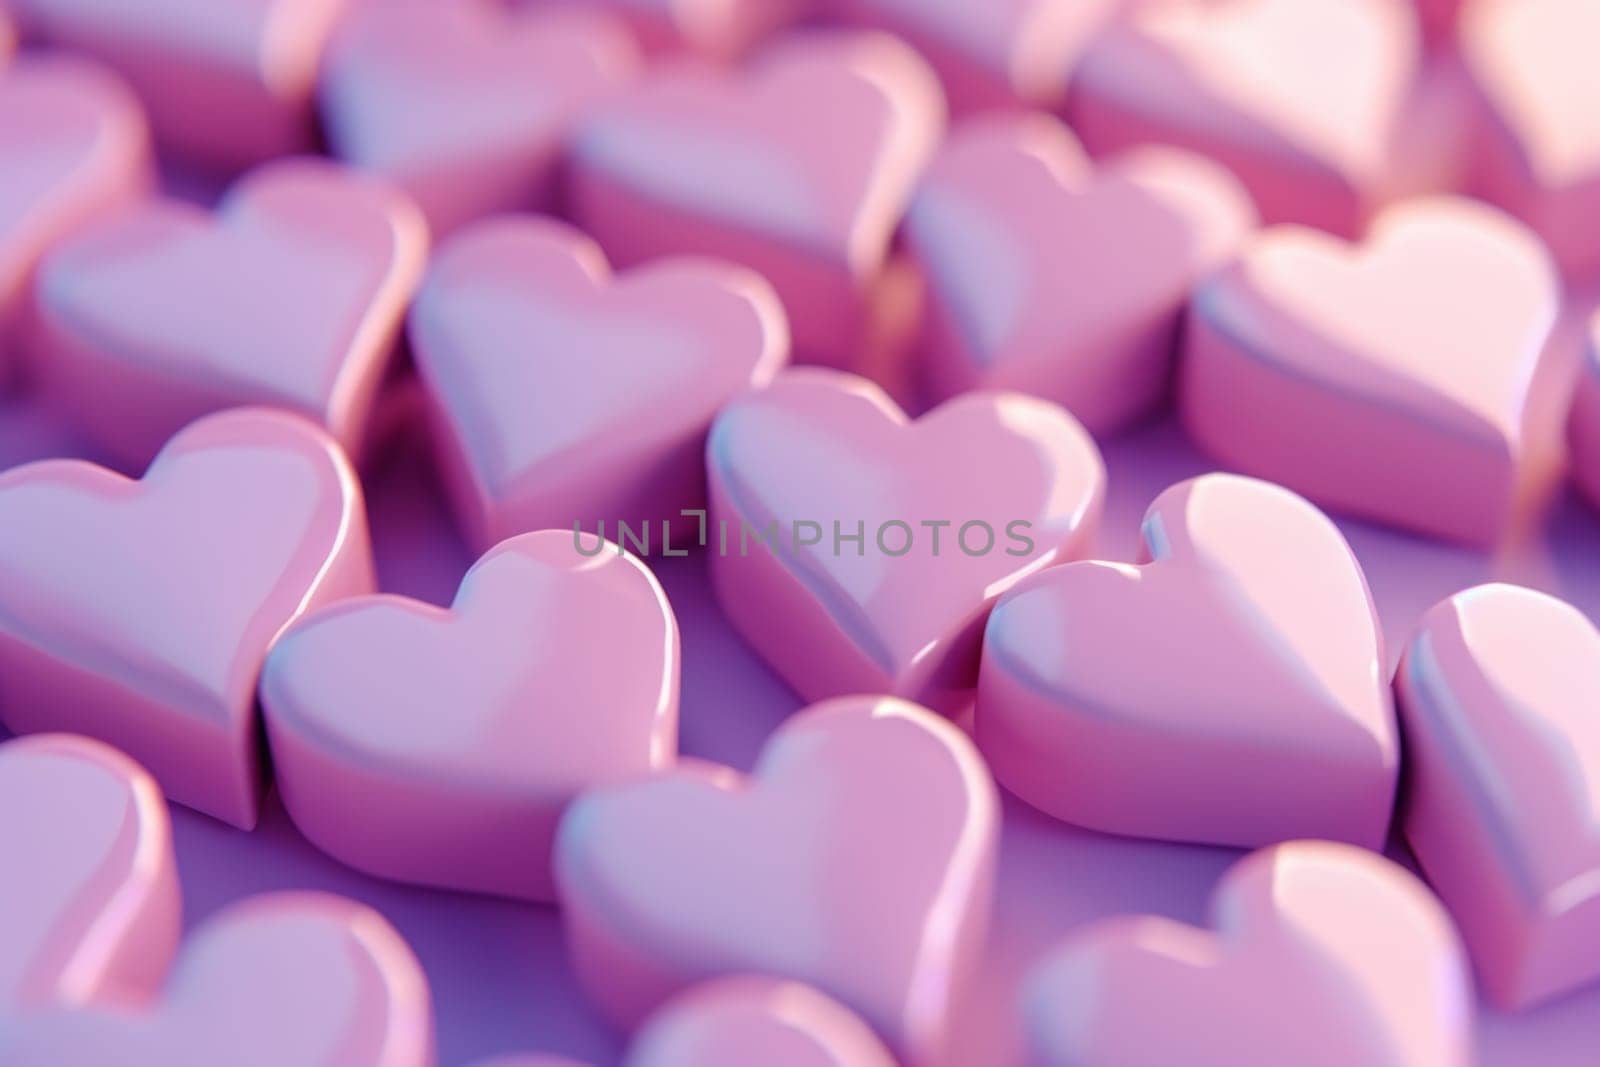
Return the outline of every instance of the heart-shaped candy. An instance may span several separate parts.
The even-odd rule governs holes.
[[[254,172],[231,189],[215,216],[184,202],[160,200],[110,218],[57,245],[39,265],[35,346],[38,375],[53,399],[121,463],[136,469],[182,426],[208,412],[252,403],[286,407],[320,421],[352,453],[357,446],[408,302],[423,272],[427,246],[426,225],[410,200],[381,182],[330,163],[306,159],[281,162]]]
[[[995,608],[986,631],[975,734],[998,780],[1019,797],[1059,818],[1106,832],[1251,847],[1306,835],[1380,847],[1387,836],[1400,749],[1378,621],[1359,565],[1336,527],[1306,501],[1274,485],[1228,475],[1209,475],[1173,486],[1152,503],[1143,524],[1143,567],[1090,561],[1049,569],[1017,588]]]
[[[1600,268],[1600,107],[1600,64],[1594,60],[1594,42],[1600,38],[1600,6],[1586,0],[1473,0],[1464,10],[1460,29],[1461,51],[1481,105],[1471,157],[1477,191],[1526,220],[1541,235],[1563,266],[1578,274]]]
[[[156,783],[141,767],[107,745],[74,735],[46,734],[0,743],[0,854],[5,857],[6,873],[0,877],[0,1014],[108,999],[138,999],[159,985],[178,943],[181,907],[167,808]]]
[[[763,38],[796,20],[813,6],[817,0],[541,0],[548,5],[605,11],[624,17],[649,52],[658,54],[687,49],[717,60],[733,60]]]
[[[1214,933],[1155,916],[1112,918],[1078,933],[1037,968],[1027,984],[1023,1014],[1035,1065],[1045,1067],[1091,1064],[1121,1067],[1238,1067],[1245,1064],[1300,1065],[1304,1067],[1469,1067],[1472,1062],[1472,987],[1456,934],[1440,903],[1409,872],[1375,854],[1335,843],[1301,841],[1254,853],[1229,869],[1211,899]]]
[[[323,893],[287,892],[256,896],[217,915],[189,937],[156,1005],[52,1012],[25,1019],[0,1036],[0,1059],[10,1067],[53,1067],[115,1064],[119,1067],[430,1067],[435,1062],[431,1002],[426,977],[408,945],[380,914],[355,902]]]
[[[1582,369],[1579,376],[1570,427],[1571,460],[1577,483],[1586,492],[1596,507],[1600,507],[1600,312],[1592,319]]]
[[[1434,607],[1423,619],[1402,660],[1395,682],[1405,724],[1407,771],[1402,808],[1406,838],[1424,871],[1459,923],[1486,991],[1503,1006],[1519,1007],[1557,995],[1600,977],[1600,632],[1581,612],[1552,596],[1508,585],[1486,585],[1460,593]]]
[[[143,195],[152,181],[148,132],[138,102],[124,85],[104,70],[76,59],[31,57],[0,74],[0,158],[5,161],[0,181],[0,381],[6,377],[22,313],[30,301],[34,267],[47,249],[72,230]]]
[[[410,333],[415,359],[428,388],[438,450],[463,532],[480,549],[531,529],[580,527],[620,539],[619,521],[648,537],[684,510],[705,507],[704,442],[712,417],[730,398],[748,387],[767,384],[788,356],[788,338],[782,306],[769,286],[747,269],[694,259],[659,260],[614,279],[599,246],[581,233],[551,219],[486,221],[450,242],[436,256],[412,313]]]
[[[23,28],[40,40],[101,58],[125,76],[147,106],[158,140],[200,166],[231,169],[313,147],[312,97],[322,53],[331,30],[350,0],[66,0],[9,0]]]
[[[912,1064],[932,1063],[981,950],[993,881],[999,823],[998,801],[986,768],[964,734],[926,710],[889,697],[851,697],[812,707],[788,720],[768,742],[752,778],[712,765],[688,764],[639,782],[597,789],[577,799],[560,827],[555,873],[578,978],[610,1018],[627,1026],[636,1023],[671,995],[707,977],[755,972],[808,983],[853,1009]]]
[[[276,780],[286,807],[300,830],[324,851],[370,873],[412,882],[540,900],[551,900],[549,854],[559,818],[572,797],[587,787],[664,767],[676,756],[679,655],[677,626],[663,590],[642,563],[590,535],[557,530],[522,535],[499,545],[469,570],[449,611],[391,595],[344,600],[298,622],[274,645],[262,674],[261,694]]]
[[[974,388],[1010,388],[1053,400],[1070,409],[1092,432],[1113,431],[1152,408],[1166,395],[1181,314],[1196,279],[1232,258],[1254,226],[1254,209],[1240,184],[1218,165],[1181,151],[1151,148],[1132,152],[1096,172],[1065,125],[1044,114],[1023,113],[973,120],[959,127],[928,170],[907,217],[906,240],[929,285],[924,360],[931,394],[943,398]]]
[[[822,0],[823,6],[835,19],[859,25],[879,27],[903,37],[928,58],[938,71],[953,109],[959,112],[1024,105],[1053,108],[1063,102],[1069,76],[1085,47],[1118,13],[1126,0],[990,0],[979,5],[968,0]]]
[[[870,1029],[858,1017],[832,999],[801,983],[754,976],[735,976],[706,982],[672,998],[648,1020],[631,1043],[623,1067],[889,1067],[895,1062]]]
[[[1393,170],[1392,143],[1417,66],[1418,52],[1413,13],[1396,0],[1222,0],[1216,3],[1151,3],[1095,39],[1076,72],[1069,118],[1095,154],[1146,143],[1174,144],[1206,154],[1239,174],[1268,222],[1301,222],[1353,237],[1369,214],[1402,179]]]
[[[1180,383],[1180,405],[1189,433],[1228,466],[1282,483],[1329,507],[1427,534],[1478,544],[1495,543],[1522,512],[1543,471],[1530,441],[1528,403],[1557,316],[1561,291],[1555,269],[1534,234],[1497,210],[1474,202],[1444,198],[1410,202],[1385,213],[1361,248],[1297,226],[1270,230],[1251,243],[1237,263],[1204,283],[1194,297]]]
[[[533,10],[508,13],[490,0],[411,2],[367,4],[348,19],[332,43],[319,90],[321,110],[335,154],[348,162],[391,178],[418,201],[436,240],[475,218],[497,212],[548,206],[555,191],[552,177],[573,121],[594,98],[620,84],[637,63],[633,41],[620,22],[604,15]]]
[[[762,53],[750,69],[738,72],[686,61],[664,66],[597,108],[580,126],[572,147],[572,207],[575,218],[619,264],[630,265],[667,253],[701,252],[750,266],[772,282],[787,307],[799,354],[812,361],[846,366],[861,358],[873,303],[901,214],[944,128],[943,102],[935,76],[915,53],[892,37],[868,32],[818,32],[794,36]]]
[[[1049,564],[1082,556],[1097,526],[1104,492],[1104,468],[1094,443],[1072,417],[1053,404],[1012,393],[967,393],[913,422],[873,383],[841,372],[812,368],[783,373],[771,387],[736,398],[716,419],[707,446],[711,499],[711,574],[723,611],[745,638],[805,699],[864,692],[894,693],[947,710],[971,696],[984,620],[996,598],[1022,577]]]
[[[0,720],[14,732],[69,730],[100,738],[123,750],[151,771],[168,796],[243,828],[254,826],[259,808],[263,759],[255,703],[257,677],[269,646],[287,622],[327,601],[372,591],[373,577],[361,489],[348,462],[329,437],[296,415],[248,408],[201,419],[173,438],[139,482],[83,461],[47,460],[0,474]]]

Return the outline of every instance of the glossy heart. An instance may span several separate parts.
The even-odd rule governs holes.
[[[1194,297],[1179,402],[1189,433],[1214,456],[1235,469],[1279,482],[1327,506],[1435,536],[1479,544],[1494,543],[1526,508],[1530,488],[1544,473],[1531,445],[1528,404],[1559,309],[1559,279],[1538,240],[1514,220],[1478,203],[1445,198],[1409,202],[1383,215],[1364,246],[1352,247],[1300,227],[1269,230],[1248,247],[1239,261],[1204,284]]]
[[[679,661],[678,630],[663,590],[642,563],[594,537],[555,529],[505,541],[472,566],[449,610],[390,595],[345,600],[300,621],[273,647],[263,671],[261,694],[277,782],[290,816],[311,841],[338,858],[368,872],[410,882],[541,900],[551,900],[549,853],[560,814],[584,788],[666,767],[676,756]]]
[[[78,460],[46,460],[0,474],[0,718],[12,732],[69,730],[100,738],[118,747],[151,771],[169,797],[241,827],[254,826],[260,802],[262,754],[255,705],[256,680],[268,648],[286,622],[325,602],[372,590],[370,551],[361,491],[348,462],[328,437],[300,418],[279,412],[252,409],[223,413],[194,423],[169,443],[140,482]]]
[[[1413,14],[1394,0],[1227,0],[1211,4],[1149,4],[1096,39],[1077,71],[1069,121],[1096,154],[1149,142],[1190,148],[1223,163],[1241,177],[1269,222],[1301,222],[1353,237],[1399,176],[1392,174],[1394,133],[1416,69],[1418,53]]]
[[[951,1007],[962,995],[984,937],[995,864],[999,814],[995,788],[966,736],[926,710],[889,697],[851,697],[818,705],[789,719],[769,741],[751,778],[714,765],[688,764],[646,780],[591,791],[571,807],[558,837],[556,871],[569,946],[586,991],[614,1021],[633,1025],[673,993],[707,977],[757,972],[807,983],[855,1010],[911,1063],[932,1063],[939,1053]]]
[[[1463,12],[1460,33],[1462,55],[1483,108],[1471,154],[1477,191],[1526,220],[1543,238],[1564,266],[1578,274],[1600,267],[1600,111],[1593,103],[1600,91],[1600,65],[1595,64],[1593,43],[1600,34],[1600,7],[1583,0],[1474,0]]]
[[[1406,731],[1408,770],[1403,809],[1406,838],[1424,871],[1460,924],[1483,984],[1500,1005],[1519,1007],[1557,995],[1600,977],[1600,679],[1600,630],[1576,608],[1545,594],[1507,585],[1486,585],[1452,596],[1425,615],[1395,679]]]
[[[319,63],[328,37],[347,0],[55,0],[9,0],[24,29],[45,42],[92,55],[114,67],[129,80],[147,108],[158,139],[193,163],[210,168],[234,169],[277,156],[313,148],[312,99]]]
[[[750,644],[806,699],[862,692],[894,693],[952,711],[974,684],[982,626],[995,599],[1028,572],[1082,555],[1097,526],[1104,490],[1104,468],[1093,442],[1071,416],[1054,405],[1012,393],[965,393],[912,422],[873,383],[837,372],[810,368],[781,374],[773,386],[736,399],[717,417],[707,446],[713,526],[709,533],[712,577],[723,611]]]
[[[1591,321],[1588,343],[1579,377],[1570,427],[1571,459],[1577,483],[1587,494],[1596,507],[1600,507],[1600,312]]]
[[[137,102],[125,86],[103,70],[75,59],[29,58],[0,74],[0,157],[6,161],[0,177],[0,381],[6,376],[18,345],[19,321],[30,300],[34,268],[45,251],[72,230],[141,196],[151,183],[151,162],[147,127]]]
[[[1303,499],[1267,483],[1225,475],[1209,475],[1173,486],[1151,504],[1142,528],[1144,566],[1089,561],[1047,570],[1020,586],[994,610],[986,633],[977,711],[977,739],[999,781],[1020,797],[1061,819],[1107,832],[1250,847],[1297,837],[1325,837],[1380,848],[1387,835],[1400,752],[1379,625],[1359,566],[1336,526]]]
[[[706,982],[674,997],[650,1018],[631,1043],[623,1067],[732,1067],[743,1064],[771,1067],[894,1067],[894,1060],[862,1020],[830,998],[801,983],[751,976],[739,976]]]
[[[385,175],[409,192],[423,209],[436,240],[471,220],[497,212],[549,206],[554,192],[553,171],[562,156],[570,126],[587,105],[632,74],[637,59],[632,39],[620,22],[609,17],[534,10],[510,14],[487,0],[458,0],[452,3],[408,2],[367,5],[347,19],[331,46],[319,90],[321,109],[335,155],[355,165]]]
[[[438,449],[462,530],[480,548],[531,529],[579,527],[620,540],[619,521],[659,536],[661,523],[705,505],[704,441],[712,416],[738,391],[767,384],[788,356],[788,334],[781,305],[769,286],[746,269],[699,259],[662,259],[614,278],[599,247],[585,235],[553,220],[529,218],[485,222],[448,244],[435,259],[412,314],[410,334],[417,365],[428,387]]]
[[[1011,388],[1062,403],[1094,433],[1112,431],[1154,408],[1167,392],[1181,314],[1195,280],[1232,258],[1254,226],[1254,209],[1239,183],[1214,163],[1183,152],[1150,148],[1132,152],[1096,170],[1064,125],[1042,114],[1002,114],[959,125],[927,173],[907,217],[905,236],[930,288],[923,354],[931,393],[942,399],[973,388]]]
[[[349,451],[357,447],[406,305],[422,274],[427,246],[426,227],[412,202],[386,185],[324,161],[292,160],[255,171],[231,190],[214,216],[185,202],[158,200],[108,219],[55,247],[38,269],[36,365],[52,400],[122,463],[137,469],[173,434],[198,416],[230,407],[256,403],[289,408],[323,423]]]
[[[1075,935],[1036,970],[1026,987],[1025,1018],[1034,1060],[1039,1067],[1091,1064],[1150,1067],[1180,1063],[1197,1067],[1290,1063],[1315,1067],[1367,1064],[1413,1067],[1468,1067],[1472,1062],[1472,989],[1458,941],[1447,915],[1423,885],[1400,867],[1374,854],[1341,844],[1293,842],[1252,854],[1229,870],[1211,899],[1214,933],[1155,916],[1112,918]]]
[[[666,64],[600,107],[582,124],[573,144],[572,209],[575,220],[598,239],[615,262],[628,266],[666,253],[704,253],[748,265],[772,282],[788,310],[798,350],[811,360],[845,366],[857,359],[863,346],[873,292],[881,278],[893,235],[919,175],[943,131],[943,104],[936,78],[914,51],[892,38],[874,33],[815,33],[795,35],[761,53],[750,68],[739,72],[688,62]]]
[[[167,809],[157,784],[143,769],[110,747],[86,738],[61,733],[15,739],[0,745],[0,849],[8,874],[0,879],[0,1014],[114,998],[137,999],[157,986],[177,946],[181,907]]]
[[[963,0],[822,0],[822,6],[835,18],[862,25],[879,27],[901,36],[929,58],[938,71],[953,108],[960,113],[1021,104],[1052,108],[1062,103],[1075,62],[1093,38],[1115,16],[1125,0],[990,0],[981,4]]]
[[[214,917],[189,937],[158,1003],[150,1006],[56,1012],[31,1017],[0,1036],[0,1058],[10,1067],[114,1064],[123,1067],[353,1067],[430,1067],[434,1062],[432,1012],[426,977],[407,944],[380,914],[355,902],[323,893],[287,892],[256,896]]]

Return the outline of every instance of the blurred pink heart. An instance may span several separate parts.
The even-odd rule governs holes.
[[[1578,382],[1570,429],[1570,441],[1573,467],[1578,486],[1586,491],[1596,507],[1600,507],[1600,312],[1591,321],[1588,340]]]
[[[953,108],[959,112],[1024,104],[1053,108],[1064,102],[1068,80],[1081,52],[1118,12],[1126,0],[970,0],[819,0],[822,8],[839,21],[877,27],[900,35],[929,59],[938,71]]]
[[[1113,833],[1251,847],[1303,836],[1333,838],[1379,849],[1387,837],[1400,754],[1379,624],[1359,565],[1336,527],[1309,503],[1276,485],[1228,475],[1209,475],[1176,485],[1157,498],[1143,520],[1143,567],[1089,561],[1049,569],[1021,585],[995,608],[986,633],[976,721],[977,741],[1000,782],[1023,799],[1066,821]]]
[[[1096,171],[1064,125],[1037,112],[973,120],[958,127],[928,171],[907,218],[906,239],[930,287],[924,357],[931,393],[942,399],[975,388],[1010,388],[1062,403],[1094,433],[1113,431],[1156,406],[1166,396],[1182,311],[1195,280],[1232,258],[1255,225],[1254,208],[1238,181],[1214,163],[1178,150],[1139,149]]]
[[[240,827],[253,827],[259,809],[263,760],[255,704],[256,679],[269,646],[287,622],[327,601],[371,591],[373,579],[362,493],[348,462],[329,438],[304,420],[278,411],[240,410],[202,419],[171,440],[140,482],[78,460],[46,460],[0,474],[0,719],[13,732],[69,730],[100,738],[125,751],[151,771],[168,796]]]
[[[120,462],[136,469],[185,424],[209,412],[247,404],[287,407],[323,423],[347,449],[355,452],[408,301],[424,270],[427,230],[413,203],[384,184],[329,163],[309,159],[280,162],[254,172],[231,190],[214,216],[185,202],[161,200],[115,216],[57,245],[39,266],[36,366],[50,397]]]
[[[773,735],[749,779],[721,766],[689,764],[637,783],[593,790],[574,803],[561,827],[555,869],[570,947],[580,982],[612,1020],[631,1027],[673,994],[705,978],[750,972],[806,982],[860,1014],[912,1064],[937,1060],[952,1007],[964,994],[983,943],[994,874],[1000,814],[994,788],[978,754],[958,729],[923,709],[889,697],[852,697],[824,703],[794,716]]]
[[[426,977],[407,944],[382,916],[364,905],[323,893],[285,892],[256,896],[212,918],[188,938],[159,1002],[148,1007],[49,1012],[24,1019],[0,1037],[0,1059],[10,1067],[53,1067],[114,1064],[121,1067],[431,1067],[434,1062],[432,1011]]]
[[[893,1058],[864,1023],[836,1001],[801,983],[754,976],[738,976],[708,981],[672,998],[648,1020],[631,1043],[623,1067],[736,1067],[741,1064],[768,1067],[895,1067]]]
[[[807,700],[851,693],[893,693],[949,711],[972,695],[983,625],[993,601],[1023,576],[1050,564],[1082,556],[1097,527],[1106,480],[1099,452],[1078,423],[1056,405],[1011,393],[965,393],[913,422],[874,384],[850,375],[815,368],[786,372],[770,387],[736,399],[717,417],[708,444],[713,526],[710,567],[719,602],[735,629]]]
[[[1596,830],[1600,768],[1600,631],[1580,611],[1549,595],[1506,585],[1487,585],[1452,596],[1427,613],[1405,654],[1396,682],[1405,722],[1407,770],[1404,824],[1408,844],[1461,927],[1485,988],[1498,1003],[1514,1009],[1567,992],[1600,976],[1600,831]]]
[[[599,247],[585,235],[551,219],[501,219],[478,225],[440,249],[411,315],[410,337],[419,370],[428,387],[435,443],[466,539],[482,550],[512,535],[538,529],[580,527],[620,539],[619,521],[647,536],[681,511],[706,507],[704,439],[715,412],[741,390],[767,384],[788,356],[788,337],[782,307],[768,284],[744,268],[702,260],[661,260],[614,278]]]
[[[1460,33],[1461,51],[1481,104],[1477,135],[1470,154],[1477,191],[1527,221],[1544,239],[1563,266],[1577,274],[1600,268],[1600,109],[1594,105],[1600,94],[1600,64],[1594,60],[1594,42],[1600,38],[1600,6],[1589,0],[1475,0],[1464,9]]]
[[[1295,226],[1269,230],[1249,245],[1238,262],[1202,285],[1193,300],[1179,400],[1189,433],[1211,454],[1235,469],[1279,482],[1328,507],[1428,534],[1476,544],[1494,544],[1528,507],[1529,497],[1546,472],[1530,445],[1529,401],[1559,309],[1559,280],[1541,244],[1524,227],[1492,208],[1469,201],[1444,198],[1409,202],[1385,212],[1362,247]]]
[[[1417,67],[1418,51],[1413,13],[1397,0],[1230,0],[1218,3],[1150,3],[1097,38],[1083,59],[1075,78],[1069,120],[1095,154],[1147,143],[1175,144],[1209,156],[1239,174],[1268,222],[1301,222],[1352,237],[1392,188],[1406,184],[1394,173],[1393,138]]]
[[[1305,840],[1254,853],[1230,869],[1211,898],[1214,933],[1155,916],[1111,918],[1074,935],[1035,971],[1027,986],[1024,1018],[1036,1067],[1101,1064],[1123,1067],[1238,1067],[1243,1064],[1292,1064],[1315,1067],[1379,1064],[1409,1067],[1469,1067],[1475,1060],[1472,1049],[1473,998],[1464,958],[1448,916],[1424,886],[1405,870],[1375,854],[1345,845]]]
[[[581,546],[569,530],[526,534],[500,544],[471,568],[449,611],[391,595],[346,599],[298,622],[276,643],[263,670],[261,696],[278,787],[292,819],[313,843],[354,867],[403,881],[541,900],[552,899],[548,857],[559,819],[568,802],[584,788],[661,768],[676,759],[679,651],[677,626],[661,586],[641,563],[589,535]]]
[[[23,313],[30,302],[34,267],[47,249],[76,228],[145,194],[153,178],[148,133],[138,103],[124,85],[104,71],[80,60],[53,58],[28,58],[0,75],[0,158],[5,159],[5,175],[0,184],[0,382],[6,378]]]
[[[107,745],[72,735],[49,733],[0,743],[0,848],[8,873],[0,882],[0,1014],[108,999],[137,1001],[158,986],[177,946],[181,907],[167,809],[157,784],[143,769]]]
[[[687,49],[718,60],[733,60],[764,37],[794,21],[812,6],[816,0],[539,0],[547,6],[561,6],[610,12],[626,18],[649,52],[658,53]]]
[[[101,58],[126,77],[144,101],[159,141],[202,167],[232,169],[313,147],[312,94],[328,34],[350,0],[7,0],[25,30],[42,41]]]
[[[630,89],[598,107],[581,126],[573,145],[572,208],[575,221],[597,238],[615,262],[628,266],[663,254],[693,252],[725,258],[756,269],[775,286],[790,316],[798,352],[809,360],[847,367],[862,357],[873,302],[901,215],[943,129],[943,105],[937,80],[921,58],[896,39],[873,33],[818,32],[794,36],[762,53],[751,68],[738,72],[683,61],[658,68]]]
[[[322,113],[336,156],[392,179],[418,200],[436,241],[466,222],[496,212],[549,206],[555,193],[553,172],[564,151],[570,125],[589,103],[630,76],[637,60],[632,39],[619,21],[599,14],[570,14],[533,10],[509,13],[491,0],[445,2],[369,4],[348,18],[333,42],[319,90]]]

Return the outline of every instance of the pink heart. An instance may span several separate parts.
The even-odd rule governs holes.
[[[532,11],[509,13],[490,0],[458,0],[450,3],[408,2],[367,5],[349,18],[332,44],[318,93],[329,138],[339,158],[392,178],[415,198],[426,214],[435,240],[474,219],[497,212],[548,206],[554,193],[553,174],[573,122],[589,103],[630,76],[636,63],[634,43],[620,21],[605,16]]]
[[[616,263],[630,265],[670,252],[704,253],[751,266],[774,284],[789,313],[798,350],[810,359],[843,365],[858,359],[896,225],[943,130],[943,107],[936,77],[909,47],[882,34],[834,32],[796,35],[765,51],[750,69],[734,73],[712,65],[681,62],[659,68],[628,91],[597,107],[581,126],[573,145],[572,208],[576,221],[597,238]]]
[[[42,262],[39,274],[37,362],[52,398],[120,461],[134,468],[146,462],[169,436],[200,415],[249,403],[287,407],[322,422],[348,450],[357,447],[407,302],[422,274],[427,248],[426,227],[412,203],[383,184],[325,162],[295,159],[255,171],[230,191],[215,216],[178,201],[156,201],[92,227],[57,246]]]
[[[552,899],[548,860],[557,822],[571,798],[587,787],[664,767],[676,756],[679,656],[678,630],[664,592],[649,571],[608,543],[560,530],[523,535],[500,544],[471,568],[449,610],[390,595],[345,600],[300,621],[274,646],[262,674],[261,696],[279,790],[296,825],[319,847],[359,869],[404,881],[541,900]]]
[[[1570,428],[1571,459],[1579,488],[1585,490],[1596,507],[1600,507],[1600,313],[1596,313],[1591,322],[1582,371],[1579,375]]]
[[[631,1044],[623,1067],[730,1067],[759,1064],[763,1067],[895,1067],[893,1058],[859,1017],[830,998],[801,983],[754,976],[737,976],[706,982],[672,998],[643,1026]]]
[[[331,439],[300,418],[275,411],[241,410],[202,419],[174,438],[138,482],[83,461],[49,459],[0,474],[0,717],[13,732],[68,730],[105,739],[150,769],[169,797],[246,829],[254,825],[259,810],[262,760],[255,709],[256,679],[269,646],[287,622],[324,602],[371,591],[373,581],[363,500],[353,471]]]
[[[958,128],[925,177],[905,223],[908,243],[930,288],[925,342],[926,371],[933,395],[945,398],[973,388],[1012,388],[1064,404],[1095,433],[1114,430],[1154,408],[1167,392],[1181,314],[1195,280],[1231,259],[1254,226],[1254,209],[1239,183],[1214,163],[1186,153],[1159,149],[1138,150],[1096,171],[1064,124],[1041,113],[975,119]]]
[[[821,0],[822,6],[837,19],[864,26],[876,26],[901,36],[929,58],[938,70],[953,109],[963,113],[1022,104],[1053,108],[1063,102],[1069,77],[1079,57],[1095,34],[1102,32],[1126,0],[990,0],[980,4],[965,0]]]
[[[0,76],[0,155],[7,171],[0,185],[0,380],[4,379],[11,363],[9,352],[30,299],[34,268],[46,250],[76,228],[143,195],[152,179],[148,132],[137,102],[122,84],[102,70],[77,60],[53,58],[24,60]]]
[[[96,56],[125,75],[147,107],[159,141],[202,167],[232,169],[313,147],[312,95],[325,42],[349,0],[69,0],[8,0],[24,30],[47,43]]]
[[[1179,402],[1190,434],[1224,464],[1295,488],[1321,504],[1419,532],[1477,544],[1494,543],[1526,508],[1527,498],[1544,473],[1531,445],[1528,403],[1559,308],[1559,281],[1539,241],[1515,221],[1481,204],[1448,198],[1415,201],[1393,209],[1378,220],[1366,245],[1354,248],[1312,231],[1289,227],[1268,231],[1249,246],[1237,264],[1209,280],[1194,296]]]
[[[1502,1006],[1523,1007],[1600,978],[1600,655],[1600,632],[1580,611],[1549,595],[1506,585],[1486,585],[1458,594],[1431,609],[1408,647],[1396,679],[1407,740],[1407,786],[1402,808],[1407,840],[1425,872],[1460,924],[1485,988]]]
[[[788,337],[781,306],[768,285],[748,270],[702,260],[661,260],[614,278],[599,247],[583,234],[553,220],[509,219],[481,224],[448,244],[435,259],[412,314],[410,336],[419,369],[428,386],[437,444],[462,529],[480,550],[522,531],[580,526],[601,533],[623,520],[637,533],[705,504],[704,441],[716,411],[742,389],[767,384],[788,356]]]
[[[1075,75],[1070,121],[1096,155],[1145,143],[1164,143],[1192,149],[1220,161],[1241,177],[1269,222],[1302,222],[1350,237],[1359,232],[1367,216],[1401,180],[1394,173],[1393,138],[1418,62],[1414,15],[1394,0],[1229,0],[1212,4],[1151,4],[1096,39]]]
[[[86,738],[54,733],[13,740],[0,746],[0,840],[9,874],[0,880],[0,1017],[17,1011],[98,1000],[139,998],[158,984],[177,946],[181,908],[167,809],[155,782],[143,769],[112,748]]]
[[[1061,819],[1100,830],[1149,837],[1251,847],[1300,836],[1333,838],[1377,848],[1386,840],[1399,760],[1399,746],[1378,621],[1359,565],[1336,527],[1306,501],[1274,485],[1228,475],[1209,475],[1176,485],[1157,498],[1143,519],[1143,567],[1091,561],[1050,569],[1016,589],[993,612],[986,635],[977,709],[977,739],[999,781],[1023,799]]]
[[[323,893],[283,892],[256,896],[216,916],[190,936],[158,1002],[146,1009],[86,1010],[45,1013],[25,1019],[0,1038],[0,1058],[10,1067],[60,1067],[65,1064],[115,1064],[122,1067],[432,1067],[434,1043],[430,997],[425,976],[407,944],[382,916],[364,905]]]
[[[1111,918],[1078,934],[1037,968],[1027,986],[1024,1019],[1037,1067],[1096,1064],[1124,1067],[1236,1067],[1243,1064],[1295,1064],[1307,1067],[1383,1064],[1411,1067],[1470,1067],[1473,999],[1464,959],[1448,916],[1422,884],[1398,866],[1366,850],[1307,840],[1253,853],[1228,871],[1211,899],[1214,933],[1155,916]]]
[[[633,1025],[672,994],[704,978],[749,971],[808,983],[857,1012],[909,1061],[926,1064],[937,1057],[952,1007],[962,995],[982,945],[994,875],[999,813],[992,781],[973,747],[956,728],[921,708],[889,697],[851,697],[815,706],[788,720],[773,736],[749,779],[723,766],[688,764],[637,783],[593,790],[574,803],[562,825],[556,849],[556,878],[577,974],[590,995],[615,1022]]]
[[[984,619],[997,597],[1029,572],[1083,554],[1097,526],[1104,492],[1104,467],[1092,440],[1068,414],[1052,404],[1015,394],[968,392],[913,422],[872,382],[839,372],[811,369],[784,373],[773,386],[734,400],[716,419],[707,445],[712,517],[711,574],[723,611],[748,642],[806,699],[860,692],[894,693],[948,710],[971,695]]]
[[[1461,50],[1480,105],[1475,139],[1470,154],[1476,191],[1526,220],[1544,239],[1563,266],[1578,274],[1600,267],[1600,110],[1593,105],[1600,92],[1600,66],[1594,62],[1594,41],[1600,37],[1600,7],[1586,0],[1475,0],[1464,9],[1460,31]]]
[[[718,60],[733,60],[764,37],[788,25],[810,9],[815,0],[541,0],[548,5],[612,12],[625,18],[651,54],[687,49]]]

